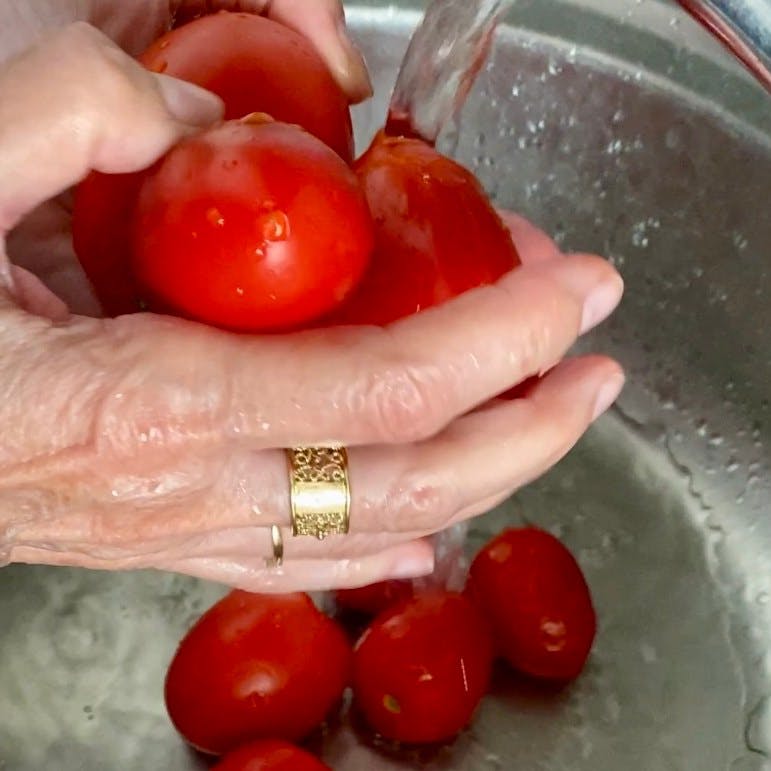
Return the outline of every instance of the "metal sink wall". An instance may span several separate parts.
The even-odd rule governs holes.
[[[502,672],[475,725],[446,750],[403,758],[375,754],[344,727],[324,739],[324,758],[337,770],[414,768],[525,771],[754,771],[771,767],[771,261],[771,101],[724,51],[674,5],[656,0],[519,0],[460,122],[458,135],[445,137],[443,147],[474,168],[499,205],[519,210],[556,236],[565,249],[601,252],[620,266],[628,291],[619,313],[581,346],[613,353],[626,365],[631,381],[617,406],[555,470],[473,526],[470,549],[503,523],[528,519],[554,530],[575,550],[592,586],[601,623],[597,646],[586,675],[563,693],[541,693]],[[166,664],[185,628],[223,589],[189,579],[153,573],[114,575],[63,569],[13,567],[0,570],[0,769],[7,771],[184,771],[206,767],[176,737],[163,711],[162,682]],[[376,99],[355,110],[360,147],[381,123],[398,64],[421,3],[349,3],[348,17],[375,73]]]

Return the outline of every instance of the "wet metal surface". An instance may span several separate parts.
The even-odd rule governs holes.
[[[620,403],[555,470],[473,526],[470,548],[506,522],[535,521],[555,531],[574,549],[592,586],[602,627],[586,676],[563,693],[539,693],[501,674],[475,725],[452,746],[430,757],[396,759],[372,752],[344,727],[325,740],[324,758],[336,770],[429,768],[433,769],[559,771],[756,771],[771,768],[771,345],[771,207],[771,100],[673,4],[652,1],[520,2],[500,35],[490,67],[481,75],[456,137],[445,137],[444,145],[473,167],[500,204],[521,211],[558,237],[565,249],[601,251],[617,264],[627,280],[627,296],[616,318],[583,345],[619,356],[631,378]],[[0,571],[0,770],[9,771],[190,771],[206,766],[187,751],[165,717],[162,698],[163,673],[180,635],[223,590],[194,580],[154,573],[112,575],[78,570],[13,567]],[[351,7],[349,18],[376,74],[377,102],[356,109],[358,138],[364,143],[383,119],[397,66],[417,16],[405,3],[387,8]]]

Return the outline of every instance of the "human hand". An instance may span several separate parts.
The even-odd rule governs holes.
[[[0,275],[0,549],[10,561],[118,569],[153,568],[181,572],[254,590],[275,591],[353,586],[431,571],[434,554],[425,536],[484,511],[555,463],[617,395],[624,378],[615,362],[595,355],[557,363],[579,335],[606,318],[621,297],[621,279],[609,264],[594,256],[560,256],[552,242],[515,217],[512,222],[525,265],[497,282],[387,327],[326,329],[279,336],[237,336],[183,320],[143,313],[106,320],[75,316],[33,277],[5,263]],[[76,25],[58,33],[1,72],[0,76],[0,256],[5,236],[26,213],[95,169],[107,172],[129,171],[146,166],[178,138],[220,115],[219,101],[191,85],[145,71],[91,27]],[[318,540],[289,535],[288,477],[282,448],[339,443],[349,448],[352,499],[350,535]],[[550,371],[524,400],[494,401],[494,397],[531,374]],[[266,568],[272,523],[285,529],[285,565]]]

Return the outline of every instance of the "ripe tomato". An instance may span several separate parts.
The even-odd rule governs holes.
[[[335,600],[338,607],[356,612],[373,616],[402,600],[407,599],[413,596],[413,589],[412,582],[408,580],[400,580],[392,579],[353,589],[343,589],[335,591]]]
[[[353,135],[348,101],[314,47],[304,36],[281,24],[253,14],[224,11],[202,17],[169,32],[154,42],[138,59],[148,69],[177,77],[204,87],[222,97],[226,107],[225,119],[240,118],[255,111],[270,114],[275,120],[299,125],[331,147],[348,163],[353,159]]]
[[[401,602],[377,616],[356,644],[354,658],[354,692],[356,703],[369,724],[382,736],[408,743],[430,743],[450,739],[469,723],[488,685],[491,670],[492,646],[486,622],[466,597],[458,593],[431,591]]]
[[[72,227],[74,250],[106,315],[111,316],[137,312],[140,308],[138,293],[130,264],[131,248],[131,225],[135,203],[142,180],[142,173],[110,175],[93,172],[80,183],[75,192]]]
[[[233,330],[256,331],[298,326],[336,307],[350,293],[366,269],[373,243],[372,224],[366,201],[352,171],[324,144],[298,127],[267,120],[257,122],[230,121],[183,140],[144,176],[134,216],[132,269],[150,307]]]
[[[483,547],[472,562],[467,585],[468,594],[489,619],[499,651],[515,669],[535,677],[554,680],[568,680],[578,676],[586,663],[596,632],[596,618],[589,589],[579,566],[573,556],[560,541],[545,531],[532,527],[507,529]]]
[[[290,743],[279,740],[261,740],[241,747],[228,754],[218,763],[213,767],[212,771],[331,771],[331,769],[311,754]]]
[[[418,139],[387,137],[381,132],[354,167],[366,195],[375,224],[375,249],[370,266],[359,287],[350,298],[330,319],[330,323],[385,324],[440,303],[474,287],[493,282],[521,263],[508,231],[491,205],[483,189],[471,172]]]
[[[339,701],[350,680],[352,652],[343,630],[332,620],[320,612],[306,594],[266,595],[233,591],[207,611],[182,640],[167,672],[165,690],[167,710],[176,728],[189,743],[204,752],[222,754],[254,739],[264,738],[301,739],[320,724]]]

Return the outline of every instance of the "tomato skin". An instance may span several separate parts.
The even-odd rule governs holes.
[[[204,87],[222,98],[226,108],[225,119],[237,119],[254,112],[269,113],[275,120],[300,125],[333,149],[349,164],[353,158],[353,132],[347,98],[310,42],[302,35],[279,23],[254,14],[223,11],[201,17],[163,35],[139,56],[139,61],[149,70],[177,77]]]
[[[360,279],[366,269],[373,244],[372,222],[364,197],[354,174],[328,147],[298,127],[271,121],[261,123],[230,121],[181,141],[144,177],[134,215],[132,270],[151,308],[233,330],[250,332],[294,328],[338,306]]]
[[[549,533],[534,527],[507,529],[489,542],[478,552],[470,568],[466,591],[490,622],[498,649],[511,666],[523,673],[538,678],[560,681],[567,681],[577,677],[584,668],[596,634],[596,615],[587,583],[575,558],[561,542]]]
[[[343,306],[330,317],[329,324],[386,324],[447,300],[467,290],[494,282],[521,263],[509,232],[490,203],[483,189],[471,172],[418,139],[387,137],[381,132],[364,155],[356,161],[354,168],[366,195],[375,225],[375,248],[369,268],[357,290]]]
[[[165,695],[167,710],[177,730],[194,747],[211,754],[223,754],[251,740],[263,738],[277,738],[293,741],[301,739],[321,723],[339,701],[350,681],[352,661],[351,647],[342,629],[317,609],[306,594],[264,595],[235,590],[206,611],[183,639],[168,669],[165,684]]]
[[[403,600],[410,598],[414,594],[412,582],[408,580],[391,579],[357,588],[337,590],[334,595],[336,604],[343,609],[373,616]]]
[[[73,237],[73,247],[81,265],[106,315],[111,316],[137,312],[140,308],[137,288],[130,265],[131,253],[131,225],[136,198],[142,181],[142,173],[108,175],[93,171],[75,189],[72,227]]]
[[[279,740],[261,740],[241,747],[228,754],[218,763],[213,767],[212,771],[332,771],[329,767],[311,754],[292,744]]]
[[[492,658],[492,644],[485,620],[463,594],[433,590],[397,604],[376,617],[356,644],[354,658],[354,694],[356,703],[369,724],[382,736],[411,744],[439,742],[452,738],[469,723],[489,683]]]

